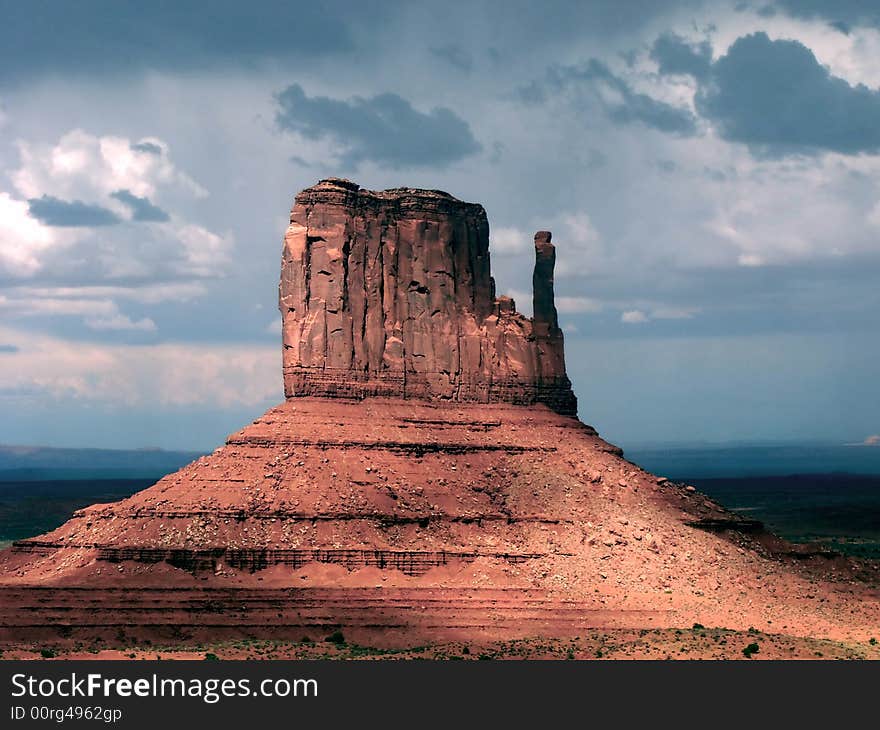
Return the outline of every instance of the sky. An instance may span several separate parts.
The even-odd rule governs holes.
[[[294,194],[322,178],[341,175],[371,189],[405,186],[441,189],[487,208],[495,282],[529,314],[533,232],[550,228],[557,248],[557,302],[581,418],[623,447],[647,441],[815,440],[858,442],[880,432],[880,340],[880,6],[873,0],[678,0],[487,0],[483,2],[204,2],[152,3],[94,0],[79,3],[0,0],[0,318],[0,443],[90,447],[212,448],[282,398],[277,287],[281,242]]]

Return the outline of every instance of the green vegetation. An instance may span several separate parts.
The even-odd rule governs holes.
[[[325,641],[339,645],[345,644],[345,639],[343,634],[339,629],[325,638]]]
[[[690,655],[717,659],[738,657],[753,658],[759,651],[764,658],[782,658],[786,656],[829,657],[837,659],[868,659],[876,654],[879,636],[847,644],[825,640],[769,635],[754,629],[749,633],[719,628],[700,627],[693,631],[669,629],[632,630],[608,633],[596,632],[582,638],[564,639],[531,638],[470,644],[460,641],[443,644],[398,647],[394,648],[361,645],[346,639],[341,630],[335,630],[324,639],[292,638],[264,639],[242,639],[213,643],[170,644],[146,646],[146,642],[121,645],[97,640],[88,643],[77,642],[71,647],[41,648],[40,644],[30,644],[27,650],[31,656],[75,658],[78,653],[120,652],[130,658],[147,657],[159,659],[186,658],[213,661],[226,659],[409,660],[423,659],[446,660],[551,659],[564,660],[639,657],[658,659],[686,658]],[[2,656],[7,659],[12,654],[8,648]]]

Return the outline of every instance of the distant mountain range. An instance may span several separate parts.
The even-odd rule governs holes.
[[[734,478],[843,473],[857,475],[880,475],[880,447],[866,443],[842,444],[815,442],[784,442],[750,443],[744,442],[723,444],[660,444],[624,445],[625,457],[651,472],[671,478],[685,480],[703,478]]]
[[[731,478],[840,473],[874,475],[880,474],[880,446],[805,442],[751,443],[743,442],[723,444],[697,443],[645,443],[632,445],[622,444],[626,458],[654,473],[676,479]],[[197,451],[171,451],[155,448],[125,450],[64,448],[0,445],[0,481],[78,480],[89,479],[157,479],[182,467],[206,453]]]
[[[168,451],[160,449],[134,449],[130,450],[59,448],[36,446],[20,446],[0,445],[0,480],[5,481],[108,479],[123,479],[158,478],[181,467],[202,456],[204,452],[180,451]]]

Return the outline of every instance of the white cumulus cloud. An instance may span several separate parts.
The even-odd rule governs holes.
[[[18,143],[21,166],[10,176],[17,191],[25,198],[35,198],[44,195],[111,204],[108,196],[119,190],[127,190],[136,196],[152,198],[162,189],[177,189],[199,197],[207,196],[206,190],[172,164],[168,146],[162,140],[152,137],[136,140],[121,136],[96,136],[77,128],[65,133],[56,143],[41,144],[24,141]]]
[[[602,302],[592,298],[577,296],[558,296],[555,301],[557,310],[562,313],[572,314],[577,313],[595,313],[600,311],[604,308]]]
[[[505,255],[525,252],[533,245],[532,238],[519,229],[512,227],[500,227],[490,231],[490,253]]]
[[[42,257],[52,248],[57,239],[56,233],[30,216],[28,202],[14,199],[9,193],[0,192],[0,272],[15,277],[29,277],[40,269]]]
[[[553,236],[565,245],[557,246],[557,263],[556,272],[559,277],[573,276],[597,271],[606,263],[602,240],[589,215],[585,212],[576,212],[563,215],[561,219],[562,229]]]
[[[155,322],[149,317],[133,318],[121,312],[114,300],[126,298],[145,304],[192,299],[206,291],[201,280],[223,276],[229,266],[233,241],[231,234],[214,231],[175,212],[174,202],[182,197],[204,197],[208,192],[172,162],[168,144],[155,137],[132,139],[122,136],[97,136],[76,128],[52,143],[18,141],[19,166],[8,174],[14,188],[0,192],[0,276],[7,278],[5,310],[23,317],[46,313],[82,316],[89,327],[100,330],[156,330]],[[109,305],[113,310],[94,311]]]
[[[79,401],[114,406],[188,406],[203,405],[225,407],[240,405],[270,404],[282,400],[279,354],[276,346],[190,344],[119,345],[73,342],[56,337],[34,334],[0,325],[0,342],[15,349],[0,356],[0,393],[37,397],[43,402],[47,399],[75,399]]]
[[[92,329],[97,330],[129,330],[152,331],[156,331],[156,326],[153,320],[147,317],[136,320],[132,320],[129,316],[120,313],[116,313],[105,317],[92,317],[85,320],[86,325]]]
[[[638,324],[648,322],[648,317],[642,310],[630,310],[622,313],[621,316],[621,322],[629,324]]]

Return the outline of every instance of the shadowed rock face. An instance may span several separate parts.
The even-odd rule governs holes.
[[[286,397],[309,396],[359,398],[378,396],[473,402],[544,403],[561,414],[576,415],[576,400],[565,372],[562,332],[559,328],[552,294],[555,251],[548,231],[535,236],[534,319],[518,314],[510,297],[496,297],[489,261],[488,221],[483,206],[462,202],[443,192],[405,188],[382,191],[365,191],[347,180],[327,179],[297,194],[284,240],[279,304],[283,320],[283,366]]]

